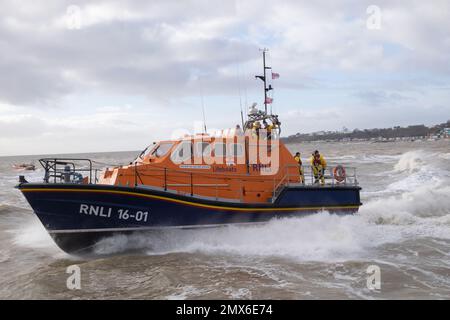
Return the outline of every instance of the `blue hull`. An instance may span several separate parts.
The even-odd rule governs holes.
[[[326,210],[330,212],[350,214],[356,212],[360,205],[359,187],[338,187],[302,186],[285,188],[274,203],[260,204],[246,204],[204,199],[137,187],[123,187],[103,185],[57,184],[36,184],[26,183],[18,186],[42,223],[58,245],[66,252],[75,252],[90,246],[103,237],[118,233],[126,233],[166,228],[187,228],[216,226],[229,224],[265,222],[273,218],[300,216]]]

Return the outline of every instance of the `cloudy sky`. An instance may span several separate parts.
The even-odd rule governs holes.
[[[347,0],[287,1],[241,0],[231,1],[198,0],[168,1],[74,1],[50,0],[34,1],[0,0],[0,155],[61,153],[141,149],[152,142],[185,131],[198,131],[202,118],[202,100],[204,104],[208,128],[229,128],[240,122],[240,106],[254,102],[262,103],[262,84],[253,77],[261,71],[261,55],[258,48],[269,47],[268,61],[281,78],[274,81],[274,112],[280,115],[284,134],[325,130],[383,127],[398,125],[442,123],[450,119],[450,0],[417,1]]]

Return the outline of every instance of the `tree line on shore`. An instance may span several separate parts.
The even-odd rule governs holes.
[[[450,119],[445,123],[443,123],[429,127],[422,125],[412,125],[405,127],[397,126],[389,128],[357,129],[350,131],[344,128],[342,131],[323,131],[311,133],[299,133],[282,138],[286,143],[292,143],[304,141],[333,140],[364,140],[387,139],[389,140],[399,138],[411,138],[441,136],[444,132],[444,128],[450,128]]]

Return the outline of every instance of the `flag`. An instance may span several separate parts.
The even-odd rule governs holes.
[[[280,77],[279,73],[272,73],[272,79],[278,79]]]
[[[265,103],[267,104],[271,104],[273,102],[273,98],[267,97],[266,98]]]

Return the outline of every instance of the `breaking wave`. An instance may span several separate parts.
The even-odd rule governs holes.
[[[146,249],[147,254],[161,254],[179,252],[214,254],[233,254],[243,256],[274,256],[316,261],[327,260],[337,260],[348,257],[349,255],[356,256],[363,251],[365,246],[370,246],[374,239],[368,239],[365,232],[361,227],[361,219],[357,217],[341,217],[324,212],[319,214],[300,218],[276,219],[262,225],[248,226],[230,226],[211,229],[195,230],[172,230],[161,233],[138,234],[127,236],[119,235],[99,242],[96,247],[96,253],[108,254],[113,252],[139,248]]]
[[[407,224],[418,223],[421,219],[428,218],[435,219],[435,223],[450,223],[450,186],[439,184],[431,184],[422,186],[412,191],[405,192],[399,195],[370,201],[361,208],[361,214],[368,215],[369,221],[377,224]]]
[[[440,157],[443,159],[450,160],[450,153],[444,153],[440,154]]]
[[[380,225],[410,225],[419,234],[427,234],[447,238],[450,234],[450,207],[449,162],[438,153],[426,153],[422,149],[403,153],[395,165],[390,179],[394,181],[387,185],[384,193],[384,197],[376,199],[370,199],[361,209],[361,214],[367,218],[368,223],[374,223]]]
[[[450,162],[443,158],[441,153],[427,153],[422,150],[417,150],[404,153],[394,166],[394,170],[387,173],[387,174],[392,182],[386,186],[386,190],[391,191],[412,191],[418,189],[423,190],[424,188],[433,189],[441,189],[443,186],[448,185],[448,181],[450,178]]]

